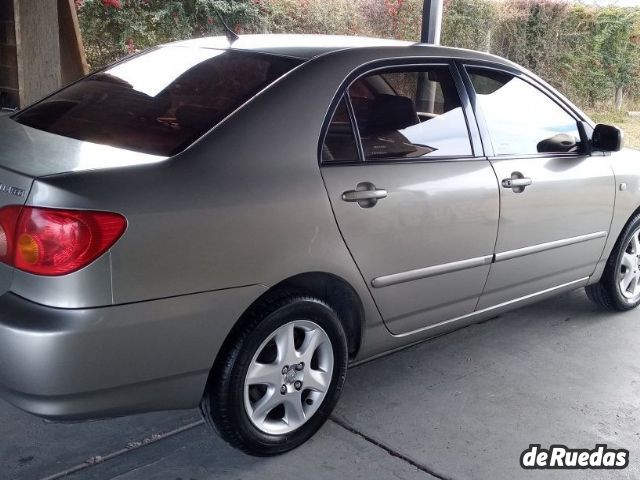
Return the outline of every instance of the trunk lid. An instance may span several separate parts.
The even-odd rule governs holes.
[[[164,158],[68,138],[38,130],[18,123],[6,114],[0,114],[0,208],[9,205],[24,205],[27,200],[34,181],[38,177],[64,173],[139,165],[160,161]],[[0,262],[0,296],[10,290],[13,279],[14,268]]]
[[[0,116],[0,168],[14,172],[25,177],[34,178],[63,173],[143,165],[162,161],[167,158],[83,141],[50,133],[20,124],[8,116]]]

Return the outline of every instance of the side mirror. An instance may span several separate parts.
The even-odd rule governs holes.
[[[592,150],[596,151],[611,152],[619,151],[623,145],[623,132],[618,128],[614,126],[602,124],[597,124],[593,131],[591,143]]]

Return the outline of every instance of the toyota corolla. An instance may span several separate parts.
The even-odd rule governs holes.
[[[154,48],[115,63],[14,114],[0,117],[0,392],[17,407],[48,419],[73,420],[200,406],[205,420],[230,444],[254,455],[278,454],[300,445],[324,423],[338,400],[349,366],[547,297],[582,287],[597,304],[616,311],[634,308],[640,301],[640,152],[621,148],[622,133],[614,126],[598,125],[541,79],[507,60],[479,52],[394,41],[350,37],[260,35],[195,39]]]

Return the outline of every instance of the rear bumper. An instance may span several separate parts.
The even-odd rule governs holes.
[[[10,293],[0,296],[0,394],[11,403],[28,412],[51,419],[72,420],[122,415],[153,410],[191,408],[198,404],[217,353],[233,325],[247,307],[264,291],[264,287],[256,285],[131,304],[89,309],[59,309],[35,304]]]

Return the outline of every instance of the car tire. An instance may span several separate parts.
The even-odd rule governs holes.
[[[229,444],[251,455],[266,456],[281,454],[297,447],[310,438],[327,420],[338,400],[345,381],[348,358],[346,334],[336,312],[320,299],[290,294],[261,302],[250,310],[229,342],[223,347],[210,378],[200,406],[205,422],[211,427]]]
[[[616,311],[624,311],[632,309],[640,304],[640,214],[636,214],[629,221],[621,233],[609,257],[600,281],[585,288],[588,298],[601,308]]]

